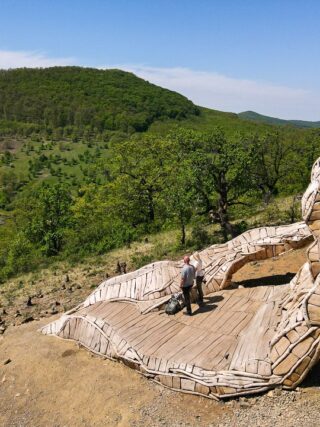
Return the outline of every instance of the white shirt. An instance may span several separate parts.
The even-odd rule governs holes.
[[[192,264],[195,268],[196,271],[195,276],[198,277],[203,277],[205,273],[202,266],[202,262],[201,259],[199,260],[194,260],[192,263]]]

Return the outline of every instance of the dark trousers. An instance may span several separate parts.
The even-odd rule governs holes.
[[[203,292],[202,288],[203,276],[197,276],[196,279],[196,285],[198,293],[198,303],[203,303]]]
[[[184,299],[186,307],[188,313],[190,313],[192,312],[191,309],[190,292],[192,288],[192,286],[187,286],[189,287],[184,287],[182,288],[183,292]]]

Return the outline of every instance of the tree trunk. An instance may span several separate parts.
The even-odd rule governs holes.
[[[224,241],[228,240],[230,235],[233,238],[235,235],[234,229],[232,225],[229,221],[229,220],[226,206],[220,198],[219,203],[219,207],[218,211],[219,221]]]
[[[153,197],[153,193],[152,189],[148,189],[147,191],[148,205],[148,214],[149,220],[150,222],[154,222],[155,217],[154,206]]]
[[[234,229],[232,225],[229,221],[228,212],[228,191],[227,186],[224,175],[221,173],[220,180],[220,186],[218,208],[218,219],[220,224],[223,237],[225,242],[230,238],[228,236],[235,237],[235,233]]]
[[[181,221],[181,245],[183,245],[184,247],[186,240],[186,234],[184,221]]]

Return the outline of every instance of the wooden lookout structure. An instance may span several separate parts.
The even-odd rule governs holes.
[[[151,379],[172,389],[214,398],[223,398],[259,392],[280,386],[291,390],[300,383],[320,356],[320,259],[319,254],[320,222],[320,159],[312,169],[311,183],[302,199],[303,222],[285,226],[260,228],[251,230],[222,245],[214,245],[199,253],[205,270],[206,283],[203,288],[207,304],[197,309],[193,317],[184,316],[182,312],[170,317],[163,310],[164,305],[179,288],[181,262],[163,261],[150,264],[138,270],[106,280],[81,304],[41,330],[44,333],[79,342],[90,351],[104,357],[121,361]],[[310,243],[308,260],[289,284],[274,286],[260,286],[234,289],[231,281],[232,275],[248,262],[269,258]]]

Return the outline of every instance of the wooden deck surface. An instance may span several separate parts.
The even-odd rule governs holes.
[[[181,311],[173,316],[169,316],[162,311],[152,312],[142,315],[135,305],[127,302],[99,302],[78,311],[76,315],[98,319],[107,324],[132,348],[136,351],[141,359],[156,359],[162,363],[164,373],[167,365],[190,364],[207,371],[212,371],[233,369],[243,371],[243,364],[250,360],[267,360],[270,346],[270,340],[275,332],[275,327],[280,319],[280,313],[278,309],[278,304],[288,285],[279,286],[262,286],[254,288],[233,289],[223,290],[207,296],[203,308],[193,304],[193,316],[187,316]]]
[[[282,226],[261,227],[247,231],[227,243],[210,246],[199,254],[206,279],[203,289],[206,303],[202,308],[193,307],[194,316],[190,317],[180,312],[174,316],[169,316],[160,309],[174,292],[179,291],[181,263],[169,261],[162,261],[150,264],[134,272],[106,280],[79,306],[65,314],[59,319],[43,328],[42,332],[79,342],[90,350],[105,357],[120,360],[158,382],[173,389],[203,395],[214,398],[236,396],[253,392],[260,392],[278,386],[295,388],[319,359],[320,354],[320,157],[314,164],[311,175],[311,182],[302,199],[303,222]],[[307,261],[288,285],[264,286],[230,289],[232,275],[247,263],[277,256],[314,240],[307,252]]]

